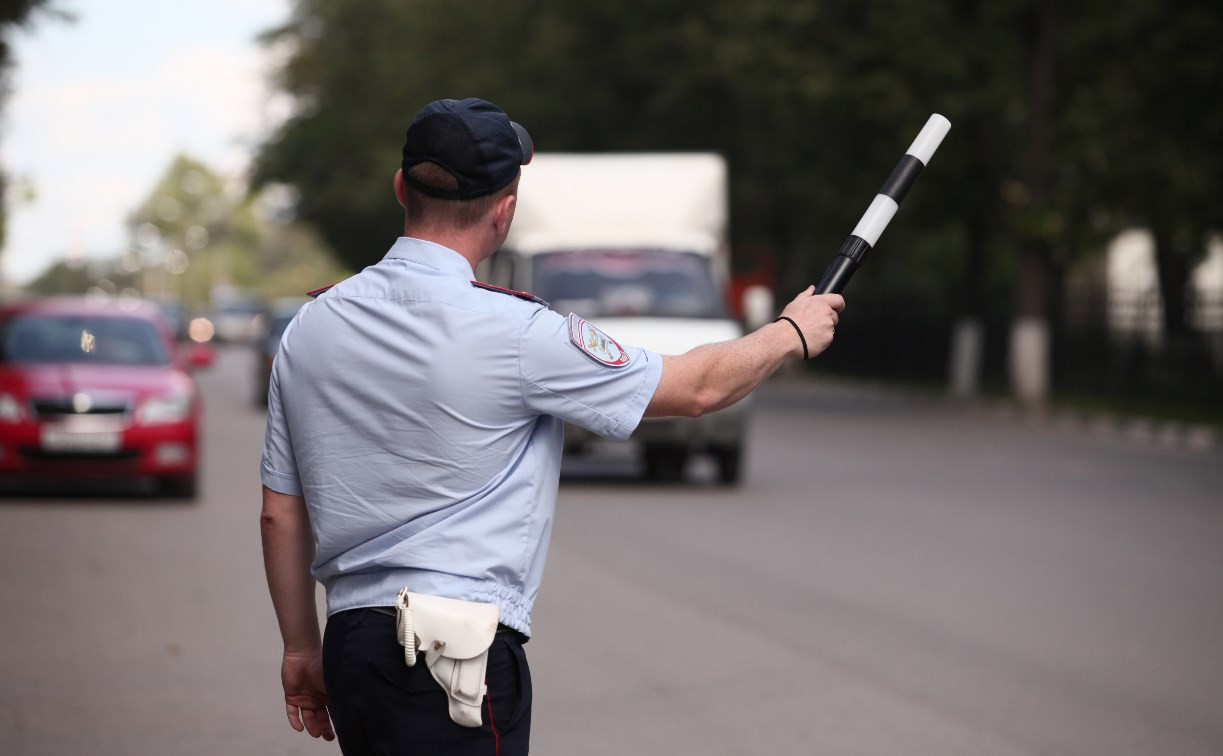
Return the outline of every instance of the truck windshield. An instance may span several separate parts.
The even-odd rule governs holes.
[[[726,318],[725,303],[714,281],[709,257],[700,254],[655,250],[584,250],[547,253],[535,256],[531,285],[533,293],[549,302],[553,309],[563,314],[572,312],[588,318],[624,316],[705,318]]]

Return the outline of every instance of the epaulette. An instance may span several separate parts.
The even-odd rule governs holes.
[[[333,284],[314,290],[307,292],[306,295],[312,298],[316,298],[330,289],[337,284]]]
[[[473,280],[470,283],[478,288],[512,296],[527,301],[539,304],[547,307],[549,303],[530,293],[516,290],[499,287]]]

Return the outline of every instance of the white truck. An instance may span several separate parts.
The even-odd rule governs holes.
[[[743,334],[740,325],[728,312],[726,297],[729,281],[727,168],[722,156],[706,153],[538,154],[522,173],[515,218],[505,245],[492,260],[485,278],[496,285],[533,293],[562,315],[576,313],[619,341],[665,354],[679,354],[699,345],[732,339]],[[700,418],[645,419],[632,437],[639,444],[647,476],[657,479],[681,479],[690,456],[706,452],[714,457],[720,482],[732,485],[740,480],[748,406],[745,402]],[[583,453],[595,447],[593,434],[571,426],[566,429],[566,453]]]

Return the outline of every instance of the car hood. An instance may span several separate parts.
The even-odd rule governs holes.
[[[608,317],[590,320],[593,324],[622,345],[640,347],[662,354],[674,355],[683,353],[700,345],[734,339],[742,336],[742,330],[736,321],[729,319],[662,318],[644,317]]]
[[[146,396],[176,393],[191,393],[193,385],[190,377],[178,368],[171,366],[90,365],[76,364],[37,364],[15,365],[0,365],[0,389],[31,397],[62,397],[85,393],[120,399],[138,399]]]

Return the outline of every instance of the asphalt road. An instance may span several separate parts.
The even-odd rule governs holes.
[[[838,387],[781,382],[770,386],[757,400],[745,485],[730,491],[712,484],[712,467],[697,465],[687,485],[651,486],[631,479],[634,462],[622,453],[593,464],[569,464],[530,655],[536,684],[535,754],[1180,754],[1223,754],[1223,451],[1091,428],[1030,422]],[[200,379],[209,401],[202,496],[193,504],[115,493],[0,497],[0,754],[338,754],[337,747],[291,732],[284,720],[278,680],[279,641],[264,584],[258,538],[258,457],[264,415],[250,404],[252,363],[247,352],[230,350]]]

